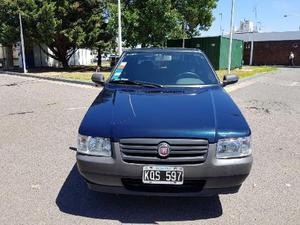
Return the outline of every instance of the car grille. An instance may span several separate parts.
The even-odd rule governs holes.
[[[201,139],[120,139],[120,148],[123,161],[129,163],[152,164],[196,164],[203,163],[206,159],[209,145],[207,140]],[[163,142],[168,143],[170,147],[170,151],[169,156],[165,158],[161,158],[158,153],[158,145]]]

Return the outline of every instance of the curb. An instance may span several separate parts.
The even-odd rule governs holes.
[[[255,79],[259,77],[267,74],[271,74],[275,72],[276,72],[276,70],[274,71],[268,72],[264,72],[258,73],[254,75],[247,77],[239,79],[239,82],[238,83],[244,82],[250,80]]]
[[[68,79],[59,78],[49,77],[44,77],[36,75],[35,75],[28,73],[26,74],[17,72],[5,71],[0,71],[0,74],[2,74],[16,76],[31,78],[34,78],[44,80],[55,81],[68,83],[80,85],[91,86],[96,87],[94,83],[90,82],[80,81]]]

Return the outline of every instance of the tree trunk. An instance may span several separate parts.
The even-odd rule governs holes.
[[[102,62],[101,53],[101,49],[102,48],[98,47],[98,51],[97,62],[97,66],[100,67],[101,67]]]
[[[70,68],[69,63],[69,61],[71,57],[76,51],[77,50],[73,50],[75,49],[67,46],[64,46],[63,43],[58,43],[60,44],[53,44],[47,47],[50,49],[51,53],[50,54],[47,50],[45,53],[50,57],[59,61],[62,65],[64,69],[68,69]]]
[[[68,62],[68,60],[64,58],[63,58],[59,60],[61,62],[64,69],[69,69],[70,68]]]
[[[8,69],[13,69],[13,51],[12,47],[14,46],[11,45],[6,45],[8,46],[3,46],[5,63],[4,64],[4,68],[10,70]]]

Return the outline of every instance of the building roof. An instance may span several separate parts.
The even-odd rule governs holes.
[[[247,33],[237,33],[233,34],[233,38],[245,41],[246,42],[252,41],[252,38],[254,42],[265,41],[277,41],[296,40],[300,40],[300,31],[288,31],[286,32],[273,32],[255,33],[257,32],[251,33],[253,32]],[[229,35],[226,35],[226,37],[229,37]]]

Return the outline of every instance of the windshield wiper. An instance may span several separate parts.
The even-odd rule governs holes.
[[[146,82],[131,80],[112,80],[108,83],[124,84],[135,85],[149,87],[163,87],[163,85],[158,84],[154,83]]]

